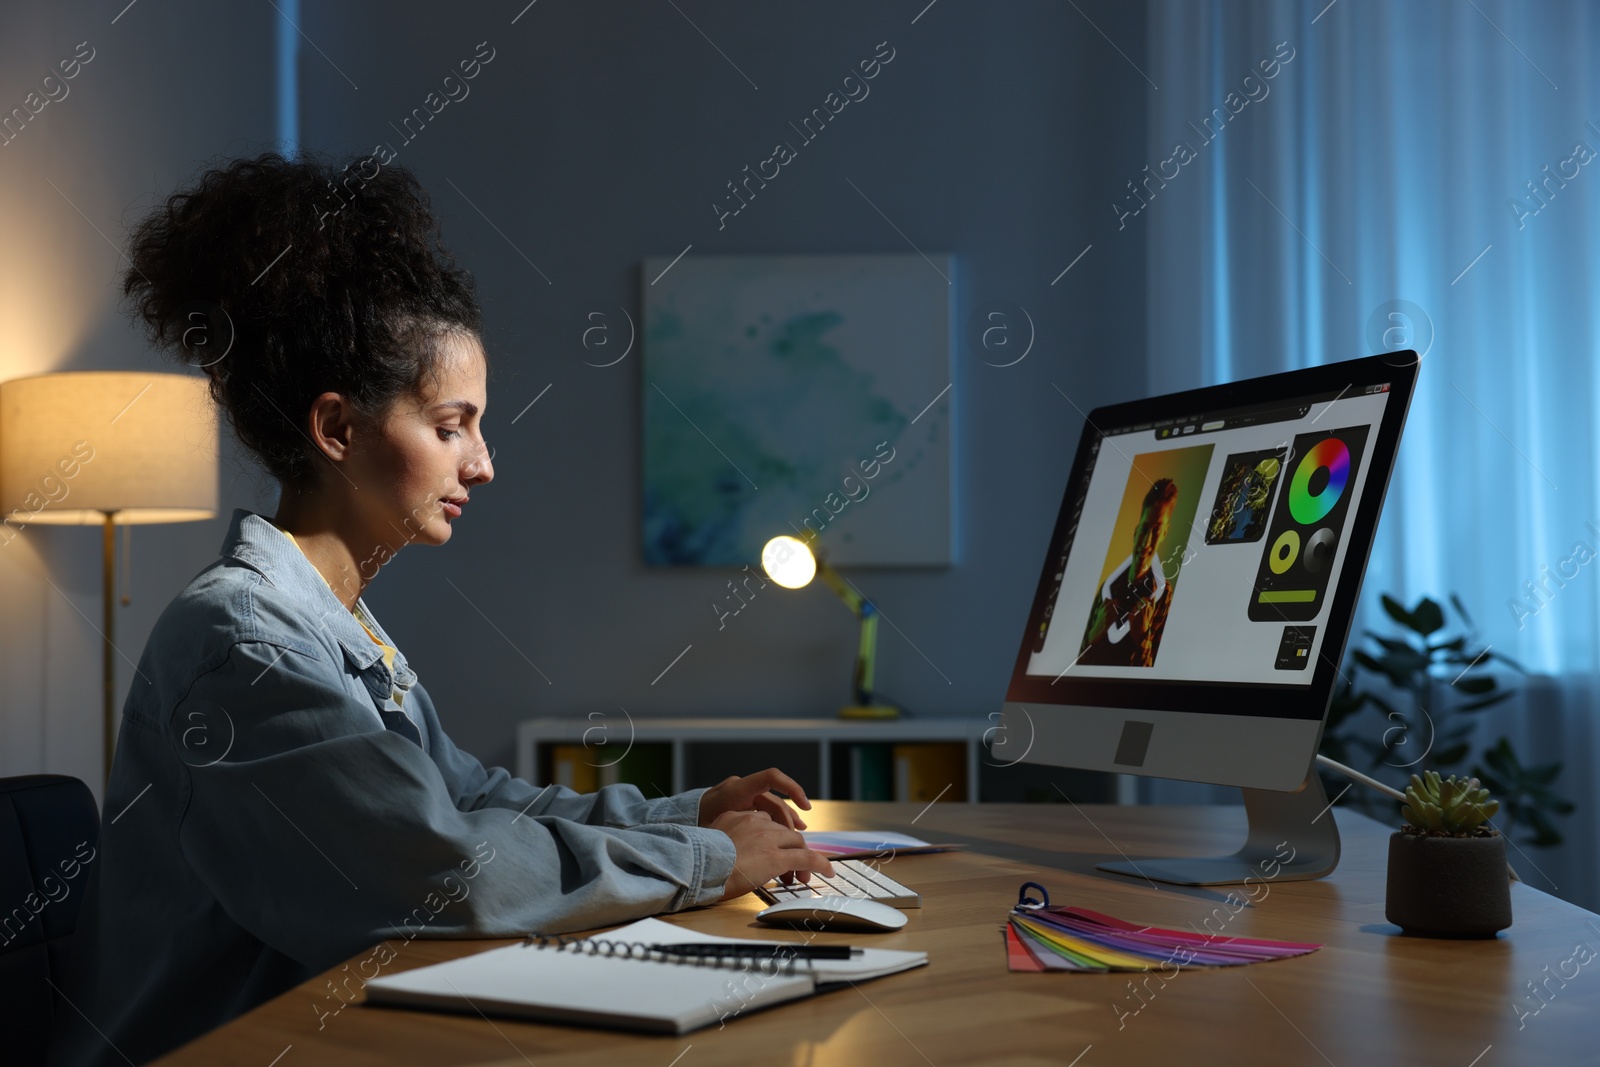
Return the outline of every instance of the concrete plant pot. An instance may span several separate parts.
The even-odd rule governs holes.
[[[1385,917],[1409,935],[1436,937],[1492,937],[1512,924],[1509,878],[1503,837],[1495,831],[1483,836],[1456,837],[1396,831],[1390,838]]]

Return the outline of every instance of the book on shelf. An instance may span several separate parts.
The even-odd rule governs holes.
[[[601,785],[620,783],[633,784],[650,797],[669,795],[672,791],[672,760],[670,744],[663,742],[635,743],[622,756],[608,755],[597,757],[600,767]]]
[[[551,768],[549,781],[553,784],[570,788],[581,793],[592,793],[600,787],[599,776],[592,750],[582,745],[556,745],[551,747]]]
[[[860,801],[889,801],[894,799],[894,779],[892,747],[889,743],[854,743],[848,749],[850,778],[848,795],[850,799]]]
[[[549,749],[549,782],[586,794],[612,784],[633,784],[648,796],[670,795],[672,776],[671,744],[651,742],[630,745],[608,744],[554,744]]]
[[[930,803],[937,799],[961,801],[967,799],[966,750],[962,743],[901,743],[893,746],[894,785],[894,800],[901,802]]]

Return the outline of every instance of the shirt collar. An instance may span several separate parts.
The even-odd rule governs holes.
[[[298,603],[304,603],[337,640],[349,660],[362,671],[382,661],[382,649],[370,639],[355,615],[346,608],[305,554],[266,517],[241,508],[234,510],[220,555],[236,559],[261,573],[269,584],[292,595]],[[407,689],[416,677],[397,649],[393,668],[396,682]],[[394,645],[364,601],[358,598],[360,608],[382,642]]]

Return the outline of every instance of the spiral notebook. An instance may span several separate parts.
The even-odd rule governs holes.
[[[799,944],[795,941],[757,941],[700,934],[654,919],[645,919],[601,935],[560,945],[512,945],[366,982],[367,1003],[464,1012],[661,1033],[678,1034],[851,982],[863,981],[926,964],[927,953],[869,948],[850,960],[684,959],[648,951],[649,944]]]

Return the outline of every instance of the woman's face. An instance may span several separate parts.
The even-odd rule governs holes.
[[[437,381],[424,383],[423,394],[403,397],[392,405],[384,419],[375,446],[363,448],[347,473],[359,489],[357,497],[376,525],[374,539],[396,550],[412,542],[438,545],[450,540],[452,521],[460,516],[471,488],[493,480],[492,462],[480,428],[486,405],[486,360],[480,340],[474,335],[453,333],[442,336]]]

